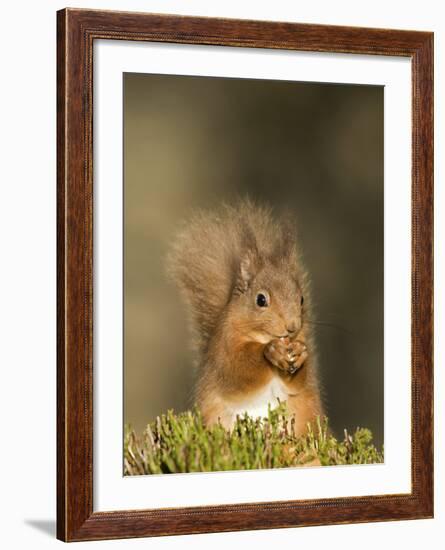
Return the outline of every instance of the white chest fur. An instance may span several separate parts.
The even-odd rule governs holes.
[[[232,411],[234,420],[237,415],[241,416],[245,413],[254,418],[259,417],[267,417],[269,404],[273,408],[277,407],[280,401],[286,401],[288,397],[288,393],[284,384],[277,376],[270,381],[268,385],[261,389],[258,393],[251,395],[244,401],[238,403],[234,406]]]

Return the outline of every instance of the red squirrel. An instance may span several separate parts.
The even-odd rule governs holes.
[[[295,227],[290,218],[275,219],[269,208],[256,205],[249,200],[243,200],[234,206],[225,205],[215,212],[198,212],[186,224],[174,243],[168,259],[169,273],[178,285],[187,308],[193,337],[193,346],[198,358],[198,376],[195,392],[195,401],[208,425],[219,422],[228,429],[232,427],[237,416],[246,412],[253,417],[267,417],[268,406],[274,407],[286,400],[289,415],[294,418],[296,434],[303,433],[309,423],[322,414],[322,409],[313,336],[310,323],[311,301],[307,273],[303,265],[297,242]]]

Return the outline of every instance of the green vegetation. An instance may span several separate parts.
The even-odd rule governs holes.
[[[329,433],[327,419],[318,422],[314,429],[309,426],[306,435],[296,437],[293,430],[293,421],[288,419],[284,403],[277,408],[269,411],[266,419],[254,419],[246,415],[237,419],[235,426],[230,432],[219,425],[206,428],[199,411],[195,410],[176,415],[171,410],[149,425],[140,437],[128,426],[125,431],[124,452],[124,475],[219,471],[289,467],[318,464],[326,465],[362,464],[383,462],[383,449],[380,453],[372,443],[372,433],[367,429],[359,428],[351,435],[345,430],[343,440],[338,440]]]

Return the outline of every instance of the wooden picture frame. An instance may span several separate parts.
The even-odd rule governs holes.
[[[432,324],[433,284],[433,34],[426,32],[313,25],[69,9],[57,13],[57,175],[58,179],[57,264],[58,274],[57,479],[57,537],[63,541],[88,540],[291,527],[298,526],[426,518],[433,517],[433,328]],[[193,507],[109,512],[93,512],[93,167],[92,159],[93,81],[93,42],[99,40],[148,41],[339,53],[409,57],[412,63],[412,312],[411,330],[412,370],[411,493],[401,494]]]

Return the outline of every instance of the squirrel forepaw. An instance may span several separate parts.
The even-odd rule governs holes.
[[[280,338],[273,340],[266,345],[264,350],[264,354],[267,360],[274,366],[290,374],[293,374],[302,367],[308,356],[307,348],[305,344],[299,340],[291,341],[287,338]]]

